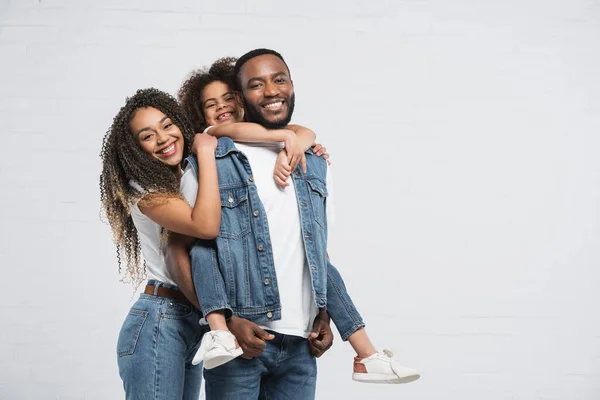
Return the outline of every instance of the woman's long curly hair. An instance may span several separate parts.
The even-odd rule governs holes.
[[[233,90],[234,86],[234,66],[237,59],[233,57],[225,57],[217,60],[211,66],[196,70],[191,73],[183,84],[178,93],[178,97],[181,104],[191,121],[193,129],[197,132],[202,132],[207,126],[203,111],[202,96],[205,87],[211,83],[216,82],[222,82],[226,84]]]
[[[121,257],[125,256],[126,270],[122,280],[138,284],[145,278],[145,268],[140,266],[140,246],[138,234],[131,215],[130,208],[133,204],[154,204],[166,201],[171,197],[181,197],[178,178],[172,168],[143,151],[130,129],[129,124],[138,109],[152,107],[158,109],[172,120],[182,133],[184,142],[183,157],[187,157],[193,141],[194,134],[187,117],[175,99],[167,93],[153,88],[138,90],[133,97],[127,98],[126,103],[115,117],[104,138],[100,155],[103,165],[100,181],[100,187],[102,210],[113,231],[113,238],[117,248],[117,256],[120,274],[122,272]]]

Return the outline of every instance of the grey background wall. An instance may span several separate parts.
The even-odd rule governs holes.
[[[99,221],[100,140],[125,98],[138,88],[154,86],[174,94],[189,72],[222,56],[239,55],[255,47],[272,47],[282,52],[291,67],[297,95],[295,121],[313,128],[332,153],[336,178],[337,224],[331,238],[331,256],[341,271],[377,345],[394,349],[401,361],[424,371],[420,382],[404,386],[366,386],[350,381],[352,349],[338,339],[330,352],[320,360],[317,398],[372,399],[551,400],[591,400],[600,398],[600,318],[598,314],[600,267],[600,135],[600,2],[596,0],[445,1],[435,0],[389,1],[155,1],[0,0],[0,184],[0,252],[3,276],[0,294],[0,399],[110,399],[123,397],[116,366],[115,347],[118,330],[134,296],[133,289],[120,283],[109,227]]]

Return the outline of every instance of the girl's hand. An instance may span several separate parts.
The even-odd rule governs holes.
[[[299,164],[302,163],[302,171],[306,174],[306,160],[304,152],[306,150],[301,145],[300,140],[297,136],[293,131],[287,130],[286,134],[286,138],[284,141],[284,147],[287,155],[289,166],[293,172]]]
[[[322,146],[322,145],[315,142],[315,143],[312,144],[312,148],[315,155],[319,157],[323,156],[323,159],[327,160],[328,165],[331,165],[331,162],[329,160],[329,155],[326,151],[326,147]]]
[[[200,133],[202,134],[196,134],[193,141],[192,148],[192,152],[198,155],[198,154],[210,152],[214,153],[216,149],[218,142],[216,138],[208,134]]]
[[[288,162],[288,158],[285,150],[281,150],[277,157],[276,164],[274,170],[273,176],[276,184],[282,188],[289,186],[289,184],[287,181],[293,171],[290,166]]]

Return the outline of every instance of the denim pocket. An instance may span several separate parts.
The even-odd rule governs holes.
[[[149,313],[141,310],[131,309],[123,324],[118,338],[117,347],[117,353],[119,357],[130,355],[134,353],[139,336],[144,323]]]
[[[325,227],[325,206],[326,198],[328,194],[327,188],[325,183],[318,179],[308,179],[307,182],[310,189],[310,199],[312,206],[314,217],[317,223],[323,228]]]
[[[221,202],[222,210],[220,232],[220,236],[228,238],[238,238],[243,236],[250,232],[250,214],[248,196],[248,186],[243,187],[225,188],[220,189]]]
[[[174,301],[170,301],[166,303],[165,308],[161,316],[168,319],[184,319],[190,316],[193,312],[192,306],[185,305]]]

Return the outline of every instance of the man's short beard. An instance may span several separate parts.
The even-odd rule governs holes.
[[[288,112],[287,116],[283,120],[276,122],[271,122],[265,119],[259,110],[253,106],[245,99],[245,106],[246,104],[245,112],[247,122],[252,122],[257,123],[268,129],[281,129],[286,127],[290,123],[294,109],[295,103],[295,93],[293,93],[288,102]]]

